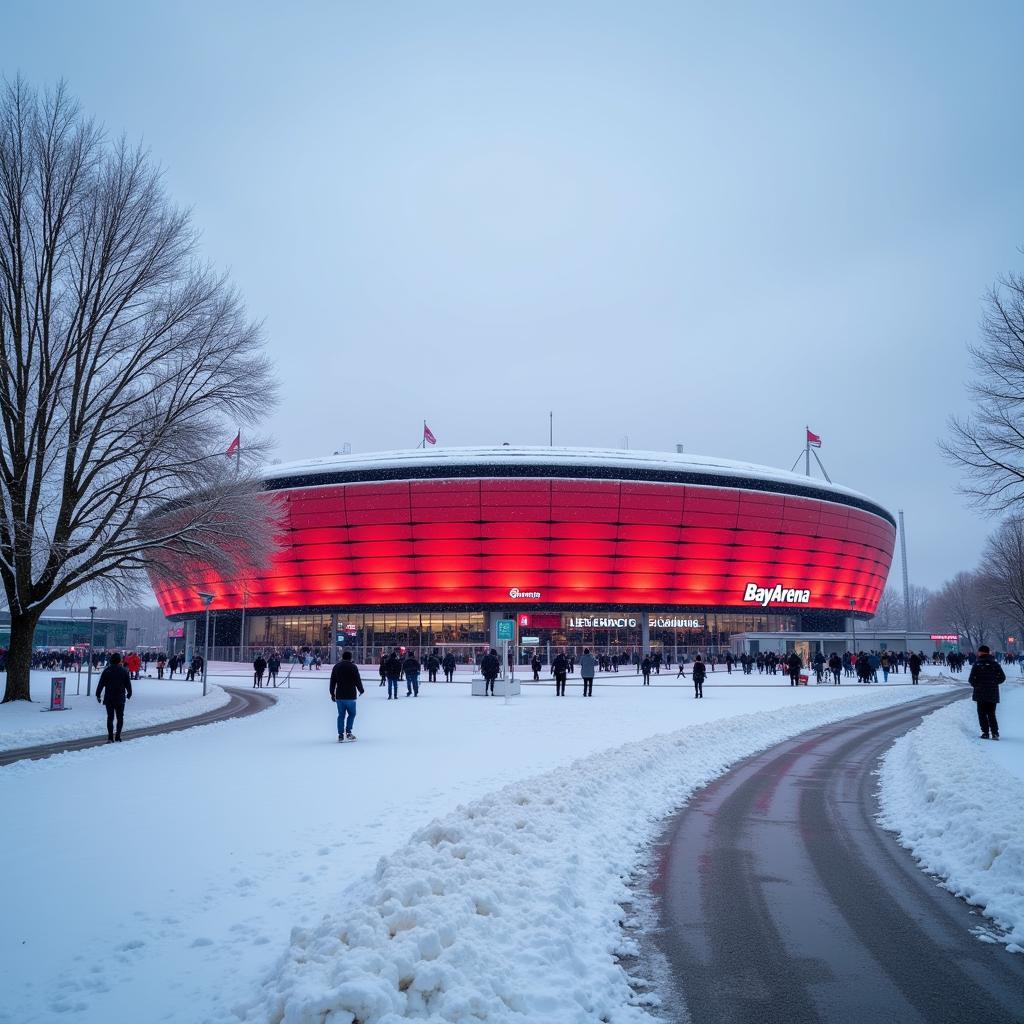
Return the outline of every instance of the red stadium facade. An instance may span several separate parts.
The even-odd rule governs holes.
[[[834,629],[851,614],[871,616],[884,589],[894,548],[895,524],[889,512],[854,491],[765,467],[657,453],[507,447],[387,453],[273,467],[265,485],[280,501],[283,547],[268,567],[245,580],[207,579],[218,613],[247,611],[246,644],[413,643],[488,642],[493,618],[516,616],[525,630],[547,631],[558,642],[602,642],[600,631],[616,630],[615,644],[639,643],[640,623],[665,622],[676,643],[719,645],[730,633],[752,628]],[[196,590],[160,586],[157,597],[167,616],[192,618],[203,610]]]

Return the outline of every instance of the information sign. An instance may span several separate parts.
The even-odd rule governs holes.
[[[66,677],[51,677],[51,697],[49,711],[65,710]]]
[[[540,638],[533,636],[525,636],[521,637],[520,641],[522,645],[540,645]]]
[[[514,620],[510,619],[503,619],[497,621],[497,639],[500,641],[509,641],[513,639],[514,633]]]

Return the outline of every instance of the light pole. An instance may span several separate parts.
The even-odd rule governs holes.
[[[87,697],[91,695],[91,681],[93,664],[94,628],[95,613],[97,609],[96,606],[89,606],[90,616],[90,633],[89,656],[89,661],[87,677]]]
[[[856,603],[855,599],[850,599],[849,603],[851,610],[852,649],[851,655],[856,658],[856,641],[855,618],[854,610]]]
[[[215,597],[212,593],[204,592],[198,592],[198,595],[201,599],[205,607],[205,636],[203,670],[203,695],[206,696],[207,692],[207,672],[209,652],[210,626],[210,606]]]

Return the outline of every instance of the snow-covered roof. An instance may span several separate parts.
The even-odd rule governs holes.
[[[636,472],[638,479],[650,474],[675,473],[779,483],[788,487],[820,492],[823,497],[841,496],[876,505],[872,499],[847,487],[788,471],[756,464],[707,456],[661,452],[576,447],[499,445],[402,450],[330,456],[269,466],[262,475],[267,481],[388,471],[392,478],[407,469],[420,475],[426,468],[444,469],[459,467],[460,475],[465,475],[465,467],[480,467],[482,476],[490,469],[497,475],[503,475],[503,467],[545,467],[550,474],[551,467],[563,466],[577,471],[583,466]]]

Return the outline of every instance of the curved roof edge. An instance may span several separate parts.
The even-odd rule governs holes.
[[[347,478],[377,478],[400,479],[405,470],[415,477],[432,468],[452,470],[453,475],[466,476],[468,469],[493,465],[499,475],[502,467],[536,467],[547,469],[546,476],[556,467],[582,467],[660,476],[674,474],[718,478],[724,482],[746,480],[780,485],[781,490],[830,498],[876,510],[895,526],[895,517],[874,500],[851,488],[768,466],[707,456],[661,452],[577,447],[503,445],[401,450],[331,456],[267,466],[260,476],[273,489],[343,482]]]

